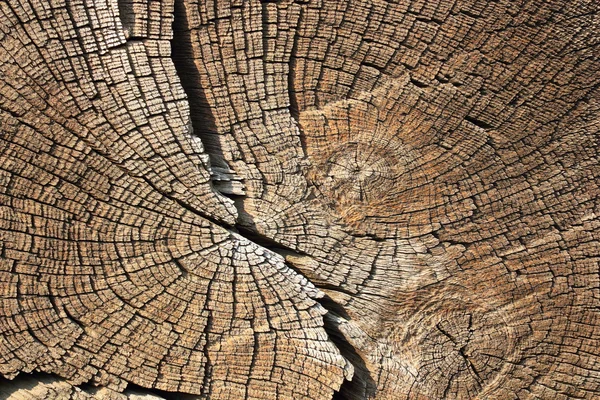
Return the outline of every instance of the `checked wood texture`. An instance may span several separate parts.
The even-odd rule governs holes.
[[[197,101],[191,103],[193,115],[212,115],[201,135],[210,152],[221,158],[245,180],[246,196],[237,199],[241,225],[282,248],[287,260],[329,294],[336,304],[338,330],[355,349],[356,379],[342,387],[343,398],[594,398],[598,392],[598,180],[598,35],[599,11],[596,2],[474,2],[360,1],[186,2],[175,10],[176,20],[185,18],[180,36],[192,48],[193,66],[183,52],[181,64],[199,73],[184,86]]]
[[[593,0],[478,1],[358,0],[215,0],[52,2],[1,1],[0,171],[0,281],[0,373],[8,378],[33,371],[50,372],[68,381],[42,382],[37,390],[62,390],[82,396],[118,396],[130,383],[168,397],[226,399],[256,398],[373,399],[590,399],[600,397],[600,159],[600,6]],[[101,392],[76,392],[84,382],[103,388]]]
[[[312,299],[322,295],[312,284],[288,268],[281,257],[216,224],[233,222],[235,211],[231,201],[211,189],[206,156],[198,139],[189,135],[189,111],[171,59],[169,46],[171,6],[155,3],[154,22],[144,30],[134,20],[130,28],[121,24],[117,2],[88,3],[2,2],[0,110],[0,198],[0,282],[0,373],[9,378],[32,370],[53,373],[75,384],[89,383],[121,391],[129,384],[214,398],[328,398],[341,384],[346,363],[323,329],[324,308]]]

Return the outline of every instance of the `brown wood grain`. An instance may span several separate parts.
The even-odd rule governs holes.
[[[600,159],[600,6],[593,0],[478,1],[288,0],[276,1],[172,0],[24,1],[0,1],[0,397],[11,399],[443,399],[592,399],[600,397]]]

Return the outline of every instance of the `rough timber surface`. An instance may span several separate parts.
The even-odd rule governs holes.
[[[592,399],[600,397],[600,5],[594,0],[477,1],[291,0],[274,1],[240,0],[0,0],[0,376],[0,395],[13,399],[171,399]]]

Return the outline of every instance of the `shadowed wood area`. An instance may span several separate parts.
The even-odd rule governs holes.
[[[0,0],[0,399],[154,400],[159,399],[597,399],[600,395],[600,6],[595,0],[473,1],[296,0],[269,1],[247,0]]]

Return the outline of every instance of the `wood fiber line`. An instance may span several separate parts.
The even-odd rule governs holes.
[[[323,295],[311,283],[288,268],[279,256],[218,225],[232,226],[236,212],[232,201],[212,189],[207,155],[198,139],[190,135],[189,110],[172,62],[169,46],[172,5],[152,1],[144,11],[139,4],[113,3],[1,3],[0,70],[0,228],[0,373],[8,379],[34,370],[52,373],[75,385],[87,383],[122,392],[130,382],[143,387],[221,399],[326,398],[339,388],[348,366],[323,329],[323,309],[313,298]],[[86,396],[65,383],[40,386],[38,396]],[[121,24],[119,13],[130,12]],[[113,396],[105,391],[95,397]]]
[[[193,86],[203,94],[202,110],[212,110],[210,132],[212,157],[224,160],[244,181],[246,196],[237,199],[240,226],[272,245],[343,308],[335,323],[364,361],[368,372],[357,370],[355,382],[343,386],[342,398],[395,398],[595,398],[598,390],[598,205],[598,90],[600,79],[598,60],[598,5],[592,1],[486,2],[355,1],[185,2],[182,10],[200,79]]]
[[[600,143],[600,6],[593,0],[480,1],[362,0],[243,1],[203,0],[44,3],[0,2],[0,199],[0,373],[6,377],[35,370],[54,373],[74,384],[88,382],[121,392],[127,384],[214,399],[262,398],[367,399],[594,399],[600,395],[600,172],[598,150]],[[77,391],[63,382],[42,382],[39,390]]]

